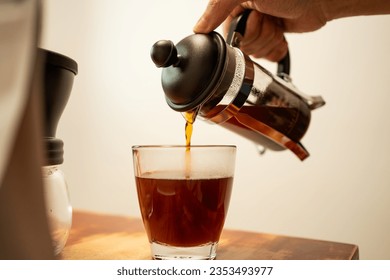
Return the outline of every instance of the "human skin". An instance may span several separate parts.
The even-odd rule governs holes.
[[[287,32],[294,32],[298,33],[314,31],[321,28],[329,21],[344,17],[349,17],[363,15],[369,15],[390,14],[390,0],[279,0],[254,0],[250,1],[240,0],[209,0],[207,7],[194,28],[194,33],[209,33],[224,22],[225,31],[226,33],[230,22],[245,9],[249,9],[253,10],[248,18],[245,36],[241,42],[240,48],[247,54],[257,58],[265,58],[271,61],[278,61],[284,57],[288,49],[288,45],[283,34]]]

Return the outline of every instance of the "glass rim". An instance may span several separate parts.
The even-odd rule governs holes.
[[[134,145],[132,146],[132,150],[143,149],[166,148],[164,149],[181,148],[188,148],[188,147],[187,145],[168,145],[162,144],[164,145]],[[197,149],[200,148],[230,148],[237,149],[237,147],[236,145],[228,144],[213,144],[207,145],[209,144],[205,145],[192,145],[188,146],[191,148]]]

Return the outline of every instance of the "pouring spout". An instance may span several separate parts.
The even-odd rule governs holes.
[[[312,110],[316,109],[325,105],[326,103],[322,97],[320,96],[308,96],[304,99],[306,99],[307,103],[308,104],[310,109]]]
[[[310,110],[313,110],[321,107],[325,105],[326,103],[322,96],[314,96],[308,95],[304,93],[295,87],[292,83],[292,82],[291,78],[287,75],[286,75],[281,79],[286,82],[283,84],[288,87],[292,92],[293,93],[303,100],[308,106]],[[275,79],[279,79],[279,77],[275,77]]]

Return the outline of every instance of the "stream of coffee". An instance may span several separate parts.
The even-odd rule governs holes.
[[[185,160],[185,176],[186,178],[190,178],[191,174],[191,156],[190,152],[191,140],[193,129],[193,125],[195,121],[197,114],[198,110],[192,110],[184,113],[183,115],[186,121],[185,128],[186,149]]]
[[[191,140],[193,129],[193,125],[195,121],[197,113],[197,110],[191,110],[193,111],[188,111],[183,114],[186,121],[185,128],[185,135],[187,151],[190,150]]]

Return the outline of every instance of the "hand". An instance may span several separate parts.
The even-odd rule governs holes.
[[[278,61],[284,57],[288,49],[288,45],[284,36],[284,32],[304,32],[313,31],[322,27],[327,21],[321,5],[320,1],[306,0],[255,0],[251,1],[239,0],[210,0],[204,13],[194,28],[194,33],[209,33],[225,21],[224,29],[226,33],[232,19],[236,17],[246,9],[253,9],[248,19],[245,36],[241,42],[241,50],[247,54],[258,58],[262,57],[272,61]]]

